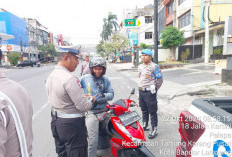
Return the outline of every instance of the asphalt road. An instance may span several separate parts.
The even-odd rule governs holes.
[[[6,76],[15,81],[20,83],[28,91],[33,103],[33,130],[34,134],[33,151],[33,155],[36,157],[53,157],[57,156],[55,152],[54,141],[50,129],[50,106],[49,106],[45,89],[45,81],[48,76],[51,72],[54,69],[55,65],[46,65],[48,66],[36,67],[29,67],[27,68],[10,70],[6,72]],[[180,102],[184,102],[188,103],[192,101],[193,97],[186,97],[179,99],[174,99],[173,102],[169,102],[165,94],[159,96],[159,109],[158,113],[159,119],[159,124],[158,129],[159,133],[156,139],[150,140],[147,137],[147,145],[150,150],[157,156],[175,156],[175,149],[180,141],[180,137],[178,133],[178,114],[179,114],[174,106]],[[113,89],[115,90],[115,96],[111,103],[119,99],[124,98],[128,98],[132,89],[135,88],[137,92],[131,98],[137,102],[138,102],[138,93],[137,86],[138,76],[137,72],[132,70],[126,71],[122,71],[116,70],[113,66],[109,65],[107,71],[107,75],[111,81]],[[174,83],[185,85],[199,83],[203,82],[207,79],[209,75],[205,75],[211,68],[206,68],[198,67],[190,68],[188,69],[176,70],[163,72],[165,79]],[[136,107],[131,110],[136,110],[141,116],[140,108]],[[211,80],[217,80],[218,78],[212,75]],[[74,74],[78,75],[79,71],[79,66]],[[146,132],[146,136],[148,136],[148,132]],[[170,106],[166,107],[168,103]],[[183,109],[179,107],[178,110]]]

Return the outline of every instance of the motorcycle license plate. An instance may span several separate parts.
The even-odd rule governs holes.
[[[119,118],[123,124],[125,126],[129,125],[135,122],[140,120],[141,118],[136,111],[132,111],[134,112],[126,113],[125,113],[119,116]]]

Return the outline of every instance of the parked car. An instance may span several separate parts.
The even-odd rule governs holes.
[[[180,146],[176,150],[176,157],[201,157],[205,156],[209,157],[213,156],[216,157],[220,156],[227,157],[231,156],[232,143],[232,97],[223,97],[221,98],[217,98],[197,99],[193,101],[191,106],[188,111],[184,111],[180,114],[179,121],[179,131],[181,138],[180,142]]]
[[[18,64],[17,66],[20,67],[21,66],[22,67],[29,66],[34,67],[32,66],[36,65],[36,62],[34,61],[24,60],[23,62]]]

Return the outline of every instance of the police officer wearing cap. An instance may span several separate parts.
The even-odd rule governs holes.
[[[161,86],[163,82],[162,74],[159,68],[159,66],[151,61],[152,57],[152,51],[147,49],[146,49],[142,51],[142,58],[143,64],[139,65],[138,71],[139,69],[139,104],[141,108],[143,120],[143,128],[145,131],[149,130],[148,126],[149,116],[150,114],[151,120],[151,130],[148,137],[149,139],[153,139],[157,134],[157,127],[158,123],[157,108],[158,110],[157,101],[157,92],[158,90]]]
[[[59,157],[87,157],[87,129],[85,123],[85,112],[92,108],[96,98],[93,96],[85,95],[79,83],[79,79],[70,72],[74,72],[78,64],[78,55],[72,51],[69,51],[60,55],[58,64],[53,72],[49,76],[46,82],[46,88],[50,105],[52,109],[51,112],[52,121],[51,122],[51,128],[53,136],[55,140],[56,151]]]

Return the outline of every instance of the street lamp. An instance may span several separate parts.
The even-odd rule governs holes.
[[[209,0],[205,0],[204,3],[205,1],[205,10],[206,8],[205,13],[205,63],[208,63],[209,61],[209,20],[208,16],[209,4],[210,3]]]
[[[154,61],[157,65],[158,63],[158,21],[157,23],[158,19],[158,0],[154,0]]]

